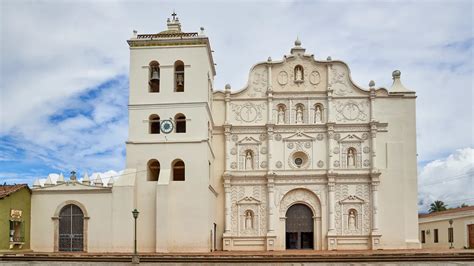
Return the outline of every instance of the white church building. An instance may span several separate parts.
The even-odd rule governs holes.
[[[353,83],[347,63],[329,58],[318,60],[296,40],[288,55],[279,60],[268,59],[251,67],[247,86],[235,91],[228,84],[223,91],[214,88],[215,66],[209,39],[204,33],[183,32],[178,18],[174,14],[167,22],[167,30],[154,34],[134,34],[128,42],[130,49],[129,133],[126,145],[126,168],[121,176],[108,182],[72,176],[68,181],[61,177],[54,183],[49,178],[43,186],[36,181],[32,191],[31,212],[31,247],[34,251],[129,252],[133,251],[134,221],[131,211],[136,208],[139,212],[137,237],[139,252],[207,252],[215,250],[269,250],[302,249],[327,250],[420,248],[418,237],[415,93],[402,85],[398,69],[392,73],[393,86],[389,89],[375,87],[373,80],[366,89]]]

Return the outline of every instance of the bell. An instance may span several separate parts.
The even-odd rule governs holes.
[[[159,72],[156,70],[155,69],[152,73],[152,77],[151,77],[150,81],[159,81],[160,77],[159,76]]]

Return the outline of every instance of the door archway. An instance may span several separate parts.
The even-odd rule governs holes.
[[[84,251],[84,214],[82,210],[77,205],[73,204],[68,204],[62,208],[59,214],[59,232],[58,236],[59,240],[59,245],[58,250],[61,251],[75,252],[79,251],[80,252]]]
[[[286,213],[286,232],[286,249],[314,249],[314,230],[313,213],[311,209],[307,206],[303,204],[295,204],[288,209]]]

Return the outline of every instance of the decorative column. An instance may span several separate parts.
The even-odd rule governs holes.
[[[335,232],[335,177],[331,175],[332,176],[328,176],[328,196],[329,222],[329,232]]]
[[[370,123],[371,147],[371,157],[372,155],[371,162],[371,169],[372,173],[373,171],[378,172],[376,156],[376,148],[377,150],[376,143],[377,126],[377,122],[375,121],[371,121]]]
[[[229,165],[230,158],[229,158],[231,142],[231,126],[228,124],[224,124],[225,145],[224,155],[225,157],[225,170],[226,172],[230,170],[229,169],[230,163]]]
[[[267,181],[268,201],[267,199],[268,205],[267,204],[268,221],[267,240],[266,242],[267,250],[274,250],[275,248],[276,235],[275,232],[275,225],[274,223],[276,218],[275,216],[275,212],[274,189],[274,182],[275,174],[271,173],[267,173]]]
[[[230,235],[231,231],[231,204],[232,206],[231,198],[231,190],[230,177],[228,174],[224,174],[224,183],[225,203],[225,224],[224,235]]]
[[[328,242],[328,250],[333,250],[337,249],[337,244],[335,224],[335,203],[336,205],[335,198],[335,175],[328,173],[328,205],[329,215],[328,213],[329,219],[328,232],[327,236]]]
[[[378,187],[380,182],[379,180],[380,172],[374,171],[371,174],[371,179],[372,213],[372,223],[371,238],[371,242],[372,246],[370,247],[374,250],[378,248],[380,244],[380,240],[381,236],[378,230],[379,229],[378,208]]]
[[[272,60],[270,56],[267,61],[267,74],[268,72],[267,81],[267,123],[270,124],[274,124],[273,119],[272,111],[273,109],[273,105],[272,100],[273,102],[273,96],[272,91],[273,93],[272,82],[272,71],[271,64]]]

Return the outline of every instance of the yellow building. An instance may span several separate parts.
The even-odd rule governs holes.
[[[459,249],[466,248],[474,248],[474,206],[452,209],[444,211],[427,214],[420,214],[419,217],[420,242],[422,243],[422,248],[426,248],[447,249],[451,247]]]

